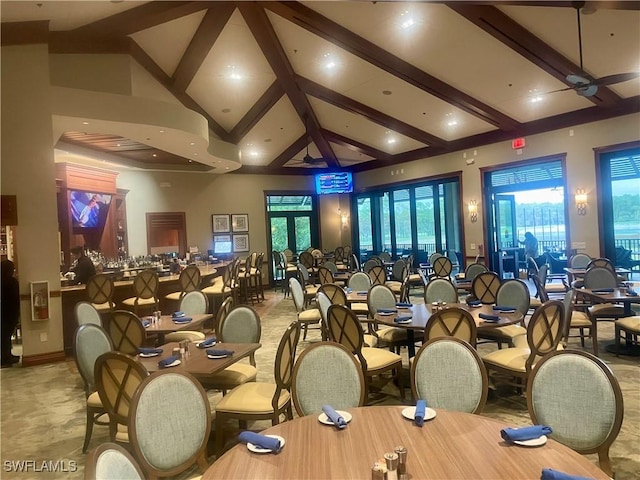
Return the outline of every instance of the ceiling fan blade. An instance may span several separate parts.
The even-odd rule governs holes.
[[[615,74],[595,79],[592,83],[596,85],[602,86],[611,85],[628,81],[640,77],[640,72],[630,72],[626,73]]]
[[[571,86],[573,87],[566,87],[564,88],[551,91],[545,93],[544,95],[548,95],[554,93],[566,91],[575,89],[575,87]]]

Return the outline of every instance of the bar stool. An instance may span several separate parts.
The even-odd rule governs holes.
[[[111,312],[115,309],[115,303],[113,302],[114,288],[114,282],[112,276],[105,274],[97,274],[89,278],[85,287],[89,301],[96,310],[101,314]]]
[[[123,305],[133,310],[136,316],[139,312],[140,307],[145,308],[150,308],[154,311],[159,309],[159,300],[157,295],[159,284],[159,280],[157,272],[153,270],[144,270],[135,277],[133,284],[133,289],[136,296],[128,298],[123,301]]]
[[[201,277],[201,273],[198,267],[194,265],[190,265],[183,270],[180,274],[178,282],[179,283],[180,291],[170,293],[165,296],[166,300],[177,307],[181,300],[188,292],[198,290],[200,286]]]

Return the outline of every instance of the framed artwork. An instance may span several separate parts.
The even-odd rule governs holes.
[[[50,303],[49,282],[47,281],[38,281],[36,282],[30,282],[31,305],[32,317],[32,321],[43,321],[49,319],[49,307]]]
[[[232,222],[232,232],[249,232],[248,225],[248,214],[231,214]]]
[[[230,233],[230,219],[228,214],[212,214],[212,233]]]
[[[233,249],[234,253],[237,252],[249,252],[249,234],[241,234],[239,235],[233,235]]]

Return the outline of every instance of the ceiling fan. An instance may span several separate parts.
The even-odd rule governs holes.
[[[311,167],[316,166],[323,164],[327,167],[327,163],[325,159],[321,157],[317,158],[312,157],[309,153],[309,144],[307,143],[306,149],[306,153],[301,161],[294,162],[290,162],[289,165],[300,164]],[[309,139],[308,122],[308,116],[305,116],[305,128],[306,138]]]
[[[630,72],[610,75],[595,79],[590,77],[584,73],[583,60],[581,26],[581,9],[585,6],[585,1],[575,1],[571,3],[576,10],[577,18],[580,65],[580,74],[571,74],[567,75],[566,79],[572,86],[550,92],[551,93],[560,91],[575,90],[578,95],[586,97],[594,96],[597,92],[599,86],[606,86],[624,82],[640,77],[640,72]]]

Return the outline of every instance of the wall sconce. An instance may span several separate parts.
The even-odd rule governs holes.
[[[348,227],[349,217],[347,214],[341,214],[341,224],[342,228],[346,228]]]
[[[575,199],[576,205],[578,215],[586,215],[587,211],[587,204],[588,196],[584,189],[576,189]]]
[[[477,222],[478,216],[478,206],[476,201],[471,199],[468,203],[468,208],[469,218],[472,223],[473,223]]]

